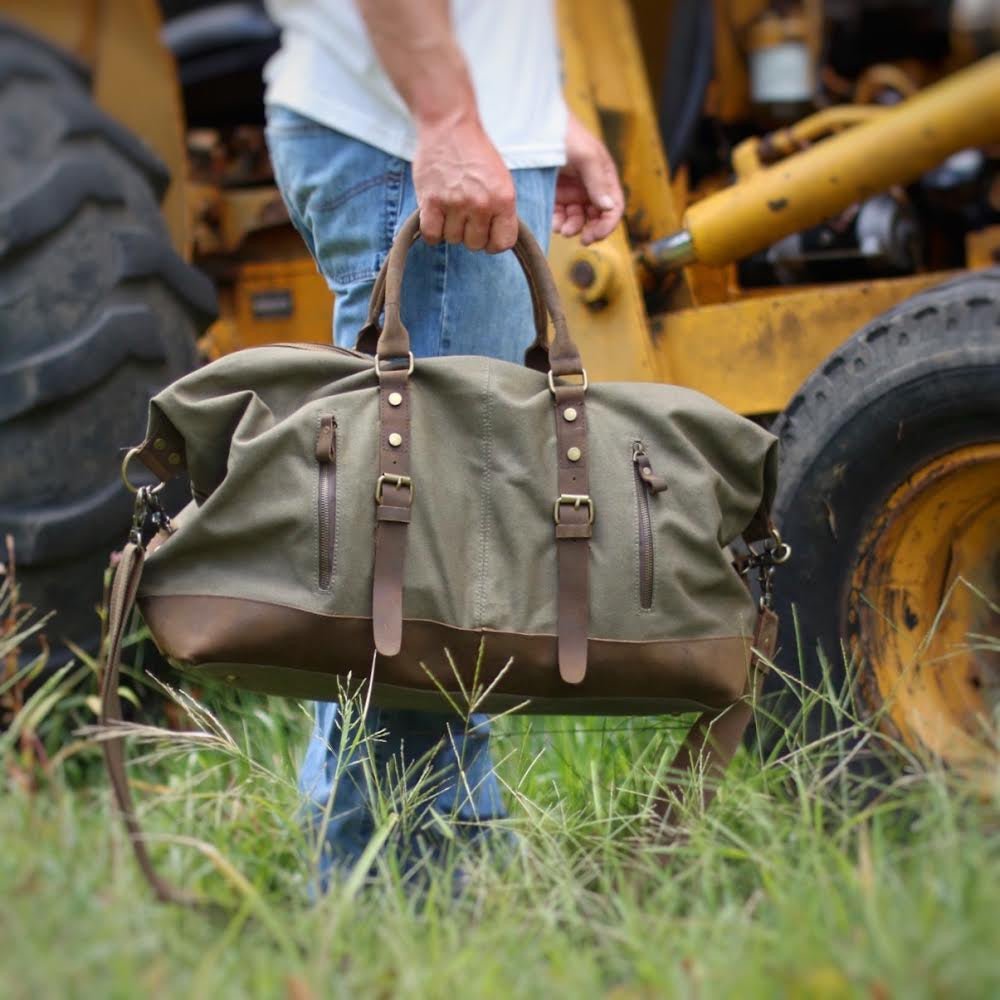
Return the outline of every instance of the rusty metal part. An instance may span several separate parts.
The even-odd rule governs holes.
[[[3,14],[75,54],[92,69],[94,100],[103,110],[141,137],[167,165],[173,180],[161,206],[176,250],[189,259],[190,247],[185,200],[186,155],[183,112],[176,70],[172,57],[160,41],[160,14],[154,0],[3,0]]]
[[[748,179],[688,208],[682,225],[691,235],[698,261],[720,265],[749,255],[792,233],[812,226],[853,204],[894,185],[910,182],[957,150],[1000,141],[1000,53],[983,60],[926,89],[872,121],[850,129],[752,175]],[[648,267],[657,267],[660,242],[644,248],[643,258]]]
[[[891,64],[877,64],[865,70],[859,78],[854,89],[854,101],[859,105],[868,105],[885,96],[887,91],[897,95],[901,99],[910,98],[918,92],[918,85],[910,75],[901,67]]]
[[[894,492],[860,546],[864,556],[854,572],[849,600],[850,640],[853,651],[874,677],[877,698],[897,731],[910,746],[926,750],[956,767],[996,767],[1000,757],[994,716],[1000,704],[1000,610],[989,598],[1000,590],[1000,442],[963,446],[928,463]]]
[[[948,277],[941,272],[919,276],[777,290],[731,302],[702,306],[659,315],[652,318],[658,377],[691,387],[746,415],[780,412],[803,382],[822,361],[856,331],[900,301]],[[593,338],[588,327],[573,328],[585,361],[594,379],[606,379],[598,338]]]
[[[602,135],[618,167],[627,197],[622,249],[629,250],[629,242],[643,242],[680,226],[680,213],[669,184],[670,173],[660,140],[658,122],[643,67],[641,51],[630,5],[624,0],[559,0],[557,11],[564,65],[564,91],[571,109],[587,127]],[[640,285],[629,273],[634,270],[630,258],[621,262],[621,287],[627,299],[633,295],[641,306]],[[676,288],[673,301],[680,305],[690,304],[692,300],[685,275]],[[601,246],[617,243],[617,234]]]
[[[743,141],[733,150],[731,161],[738,178],[741,182],[764,166],[770,165],[806,149],[823,137],[878,118],[889,110],[885,107],[849,104],[833,106],[822,110],[795,124],[760,137],[753,137]]]
[[[554,235],[548,256],[560,289],[568,322],[574,330],[587,330],[591,356],[600,359],[605,380],[654,380],[659,367],[654,358],[655,345],[650,336],[643,293],[632,257],[629,233],[666,232],[680,221],[668,182],[668,175],[629,8],[623,0],[560,0],[556,7],[563,50],[564,91],[571,109],[584,125],[604,137],[620,169],[628,205],[625,221],[599,248],[614,276],[615,293],[600,311],[581,300],[569,276],[581,242]],[[692,301],[685,282],[678,282],[678,301]]]
[[[968,268],[977,269],[1000,265],[1000,225],[994,225],[966,234],[966,261]]]
[[[584,302],[593,307],[604,307],[609,303],[616,291],[617,282],[615,260],[605,253],[600,246],[581,247],[573,257],[570,267],[569,280],[578,290],[578,295]]]
[[[188,187],[188,204],[191,215],[190,228],[193,234],[196,256],[203,257],[208,255],[237,253],[250,235],[281,226],[291,226],[287,209],[277,189],[272,186],[224,190],[212,185],[191,183]]]
[[[212,358],[244,348],[277,342],[307,342],[330,343],[332,332],[333,296],[311,258],[303,254],[296,260],[248,263],[237,266],[229,275],[230,280],[220,296],[220,319],[207,330],[200,343],[204,354]]]

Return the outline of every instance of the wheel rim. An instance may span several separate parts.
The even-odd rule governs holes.
[[[1000,442],[961,447],[928,463],[893,493],[861,545],[862,556],[852,579],[848,615],[851,648],[862,671],[862,688],[869,700],[883,707],[899,735],[911,748],[928,751],[958,768],[994,766],[1000,758],[997,725],[1000,714],[1000,513]]]

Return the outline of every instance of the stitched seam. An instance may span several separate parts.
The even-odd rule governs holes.
[[[442,354],[444,342],[447,338],[450,347],[450,337],[446,337],[448,315],[447,310],[447,293],[448,271],[449,244],[444,243],[442,255],[443,259],[443,265],[441,273],[441,318],[439,330],[439,338],[437,350],[438,355]]]
[[[136,597],[141,610],[143,604],[151,600],[173,600],[179,598],[195,598],[203,601],[224,600],[284,609],[326,619],[371,622],[370,616],[347,615],[322,611],[274,601],[262,601],[252,598],[221,596],[217,594],[191,593],[159,593],[154,590],[147,590]],[[728,634],[693,637],[676,637],[653,639],[626,639],[603,636],[590,636],[589,641],[619,645],[644,646],[663,644],[698,644],[723,640],[738,640],[745,644],[748,639],[752,640],[752,634],[726,633]],[[557,640],[555,633],[536,632],[528,633],[484,627],[470,629],[433,619],[404,617],[404,622],[437,625],[460,632],[481,632],[485,637],[494,636],[501,637],[508,636]]]
[[[393,172],[387,171],[377,176],[368,178],[342,192],[332,199],[321,199],[310,205],[310,209],[317,211],[331,211],[339,207],[354,197],[376,186],[382,186],[391,180]]]
[[[395,194],[395,204],[390,206],[385,218],[384,243],[385,250],[377,256],[379,269],[389,251],[398,227],[401,211],[404,186],[404,179],[405,169],[392,172],[389,176],[389,188],[387,203],[391,201],[393,194]]]
[[[485,619],[486,586],[488,553],[489,502],[491,486],[492,438],[491,407],[492,400],[490,392],[493,364],[487,361],[483,394],[483,457],[484,465],[481,490],[480,571],[477,619],[480,627],[484,627]]]

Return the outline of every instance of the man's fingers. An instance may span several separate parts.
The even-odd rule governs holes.
[[[581,180],[586,190],[590,205],[600,214],[596,219],[588,212],[591,217],[584,229],[584,242],[591,242],[605,238],[613,230],[620,220],[624,207],[624,197],[619,184],[613,161],[603,146],[597,144],[591,154],[578,165]]]
[[[518,232],[518,219],[512,204],[510,209],[493,217],[490,228],[488,241],[485,248],[491,253],[498,253],[509,249],[514,246]]]
[[[486,248],[490,234],[490,218],[478,216],[466,218],[461,242],[470,250],[479,251]]]
[[[419,218],[421,235],[428,244],[435,245],[441,241],[443,235],[445,218],[439,206],[434,202],[429,202],[420,206]]]
[[[584,226],[585,220],[584,210],[582,205],[578,203],[570,203],[564,206],[564,220],[560,230],[560,234],[565,237],[572,237],[580,233]]]
[[[620,220],[621,212],[605,212],[597,219],[589,220],[583,228],[581,239],[585,245],[605,239],[614,229]]]
[[[450,209],[444,219],[443,234],[444,239],[447,243],[454,244],[461,243],[464,235],[467,218],[466,212],[462,210]]]

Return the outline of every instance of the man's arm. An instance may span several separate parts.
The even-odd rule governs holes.
[[[429,243],[463,243],[471,249],[498,252],[511,248],[517,236],[516,195],[512,176],[481,125],[470,73],[453,31],[448,0],[356,0],[378,58],[414,118],[417,132],[417,146],[413,164],[414,185],[420,212],[421,233]]]

